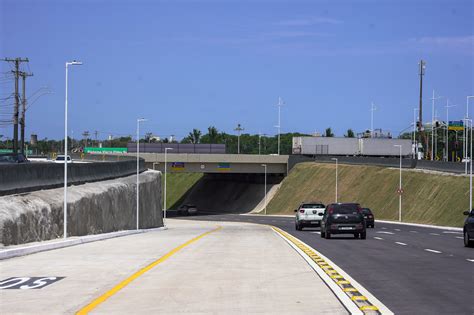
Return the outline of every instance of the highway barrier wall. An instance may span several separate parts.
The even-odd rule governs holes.
[[[33,191],[43,189],[48,189],[60,187],[64,185],[64,164],[48,162],[33,162],[22,164],[0,164],[0,196],[5,195]],[[95,162],[89,159],[89,163],[72,163],[68,164],[68,185],[75,185],[127,176],[136,173],[136,160],[130,157],[117,161],[115,157],[109,157],[110,162]],[[140,159],[140,172],[145,170],[144,159]],[[94,157],[90,157],[98,160],[102,157]]]
[[[136,229],[136,176],[133,175],[117,179],[84,184],[68,188],[68,236],[80,236],[132,229]],[[0,197],[0,243],[6,246],[53,239],[63,237],[63,188],[44,190],[23,194]],[[161,199],[161,173],[156,171],[147,171],[140,174],[140,199],[139,228],[150,228],[163,226]]]
[[[339,164],[360,165],[368,165],[386,167],[393,167],[398,168],[400,163],[399,158],[368,157],[354,156],[317,156],[313,157],[301,155],[289,155],[288,167],[290,170],[297,164],[303,162],[335,163],[333,159],[337,158]],[[412,168],[452,173],[458,173],[460,174],[465,172],[465,164],[457,162],[449,162],[435,161],[419,160],[408,158],[402,158],[402,168]]]

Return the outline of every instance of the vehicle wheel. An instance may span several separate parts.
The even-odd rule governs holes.
[[[295,223],[295,229],[299,231],[300,229],[300,227],[298,223]]]
[[[371,224],[373,225],[370,227],[375,228],[375,224]]]
[[[366,239],[366,232],[363,232],[359,234],[361,239]]]
[[[332,238],[331,237],[330,231],[329,233],[328,230],[325,234],[325,238],[328,239]]]
[[[466,231],[464,231],[464,246],[467,247],[473,247],[474,245],[474,241],[469,240],[468,232]]]
[[[321,238],[325,238],[325,232],[321,231],[320,236],[321,234]]]

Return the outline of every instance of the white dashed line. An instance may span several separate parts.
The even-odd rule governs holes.
[[[441,235],[437,233],[429,233],[430,235],[439,236]]]
[[[465,239],[462,237],[456,236],[457,239]]]
[[[394,242],[397,244],[405,246],[408,245],[406,243],[398,242]]]
[[[439,254],[443,252],[431,249],[423,249],[426,251]]]
[[[393,229],[396,231],[402,231],[399,229]]]
[[[317,234],[321,234],[321,232],[317,231],[313,231],[315,232],[311,232],[309,233]]]
[[[375,233],[385,234],[394,235],[395,233],[383,231],[379,231]]]
[[[416,231],[409,231],[412,233],[419,233]]]
[[[380,229],[384,229],[384,230],[388,228],[384,227],[383,227]]]
[[[466,259],[467,261],[474,262],[474,259]]]
[[[463,234],[463,232],[449,231],[444,231],[441,233],[448,234]]]
[[[374,239],[381,240],[383,240],[383,238],[378,237],[374,237]]]

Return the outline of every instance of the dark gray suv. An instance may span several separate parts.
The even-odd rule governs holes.
[[[360,205],[356,203],[334,203],[326,206],[325,212],[321,222],[321,237],[323,238],[330,239],[332,234],[353,234],[355,238],[366,239],[366,223]]]
[[[465,221],[463,229],[464,239],[464,245],[467,247],[474,247],[474,209],[470,210],[472,211],[466,211],[465,210],[464,215],[468,215]]]

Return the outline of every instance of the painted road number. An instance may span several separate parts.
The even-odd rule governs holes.
[[[51,284],[64,278],[65,277],[12,277],[7,279],[0,281],[0,289],[20,289],[24,290],[29,289],[40,289],[45,287]]]

